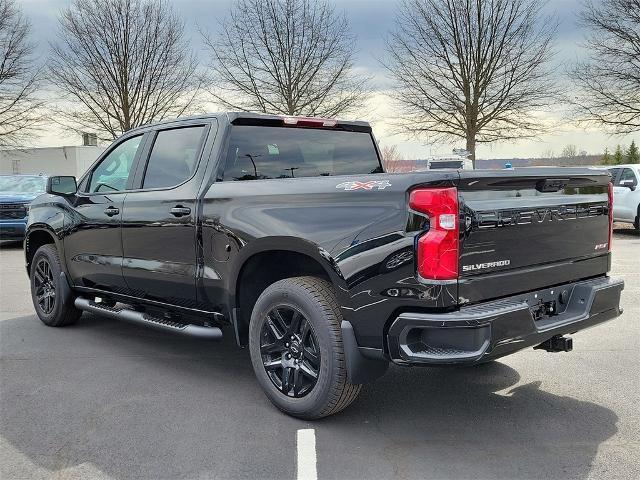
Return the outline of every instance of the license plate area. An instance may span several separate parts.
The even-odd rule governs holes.
[[[558,315],[557,301],[553,300],[545,302],[541,301],[538,303],[530,307],[530,310],[535,321],[540,320]]]
[[[536,322],[546,320],[550,318],[558,316],[566,311],[571,295],[573,289],[573,285],[568,286],[561,286],[557,288],[552,288],[530,293],[522,296],[529,306],[530,311],[533,318]]]

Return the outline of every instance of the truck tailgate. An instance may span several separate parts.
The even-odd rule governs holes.
[[[605,171],[592,169],[550,169],[539,168],[498,171],[461,171],[458,188],[460,200],[459,303],[472,303],[605,274],[609,268],[609,175]]]

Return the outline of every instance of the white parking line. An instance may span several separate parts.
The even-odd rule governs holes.
[[[315,429],[301,429],[297,431],[297,480],[317,480],[316,452]]]

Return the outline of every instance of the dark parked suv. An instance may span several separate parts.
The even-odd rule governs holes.
[[[41,175],[24,175],[16,174],[14,175],[0,175],[0,240],[18,241],[24,239],[27,223],[27,219],[31,201],[38,196],[45,192],[47,178]]]
[[[51,177],[45,194],[32,203],[24,250],[36,313],[47,326],[74,324],[83,310],[202,339],[218,339],[226,332],[249,349],[257,379],[272,403],[291,415],[309,419],[330,415],[350,405],[364,384],[383,374],[390,361],[400,365],[471,364],[488,361],[531,346],[550,351],[570,351],[570,334],[618,316],[622,282],[609,278],[611,234],[611,193],[608,172],[590,169],[531,169],[496,171],[448,170],[398,174],[385,173],[368,123],[236,113],[223,113],[147,126],[128,132],[115,142],[76,184],[74,177]]]

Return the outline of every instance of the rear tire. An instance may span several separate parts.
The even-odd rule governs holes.
[[[258,381],[270,401],[278,408],[289,415],[308,420],[321,418],[339,412],[353,402],[359,393],[362,385],[354,385],[348,382],[340,325],[342,317],[332,286],[326,281],[313,277],[296,277],[278,281],[267,288],[258,298],[252,313],[249,331],[249,344],[252,363]]]
[[[640,204],[639,204],[636,217],[635,216],[634,226],[637,232],[640,233]]]
[[[31,263],[30,278],[32,299],[37,315],[45,325],[53,327],[60,327],[76,323],[82,312],[75,308],[73,304],[69,304],[69,300],[64,298],[64,293],[67,286],[62,284],[65,280],[61,276],[62,269],[57,250],[54,245],[48,244],[40,247],[36,252]]]

